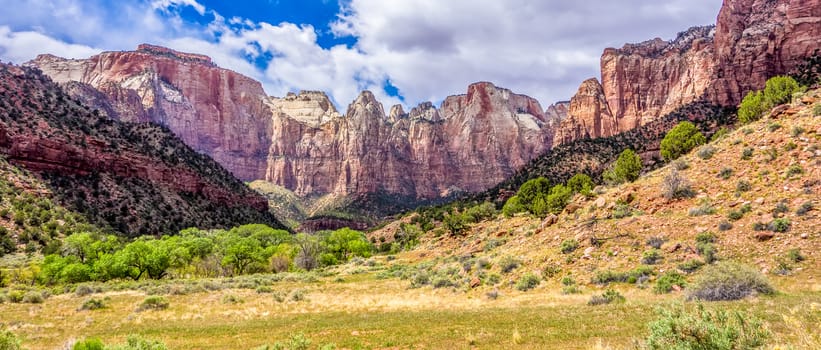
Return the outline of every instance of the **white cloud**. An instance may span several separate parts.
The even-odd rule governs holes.
[[[353,0],[346,2],[338,20],[325,28],[287,23],[274,24],[237,17],[226,19],[195,0],[145,0],[133,2],[113,2],[102,0],[36,0],[20,1],[0,0],[2,8],[26,8],[22,11],[0,13],[0,59],[20,62],[45,52],[70,57],[86,57],[97,51],[132,49],[142,42],[161,44],[178,50],[207,54],[219,65],[260,80],[269,94],[280,96],[297,89],[327,91],[342,109],[363,89],[370,89],[387,106],[400,101],[387,95],[382,86],[388,80],[398,88],[410,105],[427,100],[440,101],[448,95],[463,93],[469,83],[485,80],[537,98],[545,105],[572,96],[581,80],[598,75],[599,57],[605,47],[646,40],[657,36],[671,38],[689,26],[712,23],[721,4],[720,0],[626,0],[622,1],[594,0],[582,2],[510,0],[505,1],[451,0],[419,0],[409,1]],[[355,47],[338,46],[324,49],[317,42],[317,32],[327,32],[356,38]],[[206,20],[196,23],[185,21],[178,13],[185,8],[191,8]]]
[[[37,32],[30,31],[14,32],[7,26],[0,26],[0,56],[3,60],[13,62],[19,64],[29,60],[39,54],[44,53],[58,53],[61,57],[72,58],[84,58],[100,52],[100,49],[94,48],[88,46],[75,44],[68,44]]]

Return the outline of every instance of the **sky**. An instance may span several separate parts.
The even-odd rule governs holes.
[[[0,61],[22,63],[44,52],[67,58],[86,58],[103,51],[133,50],[143,42],[210,56],[217,64],[261,81],[268,95],[279,96],[302,90],[324,90],[343,112],[362,90],[371,90],[386,107],[398,103],[410,108],[424,101],[440,102],[449,95],[462,94],[472,82],[486,81],[538,99],[543,107],[571,97],[584,79],[600,76],[599,61],[603,49],[660,37],[668,41],[691,26],[714,24],[722,0],[357,0],[249,0],[237,1],[203,0],[0,0]]]

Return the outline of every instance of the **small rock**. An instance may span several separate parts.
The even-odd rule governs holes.
[[[809,237],[810,236],[806,233],[802,233],[800,236],[801,239],[808,239]]]
[[[673,291],[678,292],[679,292],[683,289],[678,285],[674,285],[671,287]]]
[[[707,227],[701,226],[697,226],[695,227],[696,233],[702,233],[707,231],[710,229]]]
[[[635,194],[631,191],[621,195],[619,198],[619,200],[625,203],[632,203],[635,199]]]
[[[762,197],[757,198],[754,202],[755,204],[760,205],[764,203],[764,198]]]
[[[550,214],[545,217],[545,218],[542,223],[541,222],[540,228],[544,228],[549,227],[553,225],[557,222],[558,218],[555,214]]]
[[[470,288],[476,288],[480,286],[481,284],[481,280],[477,277],[473,277],[470,282]]]
[[[755,234],[755,238],[759,241],[766,241],[771,239],[774,237],[774,233],[769,231],[760,231],[762,232],[758,232]]]
[[[593,252],[595,251],[595,247],[589,247],[585,249],[583,253],[584,255],[588,255],[589,256]]]
[[[600,197],[596,199],[596,200],[593,204],[598,208],[603,208],[606,204],[606,200],[604,197]]]
[[[580,207],[578,204],[574,203],[570,203],[565,207],[565,211],[569,214],[572,214],[576,212]]]
[[[680,243],[673,243],[675,244],[670,244],[666,247],[664,247],[664,250],[669,253],[672,253],[677,251],[682,248]]]

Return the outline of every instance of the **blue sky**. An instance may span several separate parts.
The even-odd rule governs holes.
[[[563,0],[269,0],[224,1],[210,0],[0,0],[2,8],[16,10],[0,12],[0,60],[22,63],[43,52],[69,58],[85,58],[106,50],[132,50],[141,43],[152,43],[183,51],[209,55],[217,64],[261,81],[269,95],[278,96],[301,90],[319,90],[327,92],[343,112],[363,89],[371,90],[386,107],[399,102],[410,108],[423,101],[439,102],[449,95],[464,93],[468,84],[484,80],[539,99],[544,108],[556,101],[569,99],[584,79],[599,76],[599,58],[604,48],[661,37],[668,40],[692,25],[714,24],[722,0],[588,0],[580,3]]]

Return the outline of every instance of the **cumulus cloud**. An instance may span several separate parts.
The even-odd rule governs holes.
[[[451,0],[447,1],[427,0],[402,1],[366,0],[344,1],[337,20],[324,27],[287,23],[272,24],[260,19],[234,17],[227,19],[195,0],[146,0],[131,2],[113,2],[102,0],[35,0],[19,1],[0,0],[0,6],[27,10],[0,13],[0,59],[21,62],[45,52],[67,57],[85,57],[102,50],[127,50],[143,42],[165,45],[178,50],[207,54],[219,65],[260,80],[269,94],[280,96],[301,89],[326,91],[343,109],[362,89],[370,89],[386,105],[403,102],[409,106],[427,100],[440,101],[448,95],[463,93],[469,83],[485,80],[537,98],[545,105],[572,96],[581,81],[598,75],[599,57],[604,48],[658,37],[669,38],[690,26],[713,23],[721,0],[625,0],[621,1],[591,0],[583,2],[510,0],[505,1]],[[327,33],[355,39],[355,44],[321,47],[317,35]],[[404,100],[389,95],[383,88],[388,81],[398,89]],[[186,20],[179,13],[190,8],[202,17],[197,21]]]

